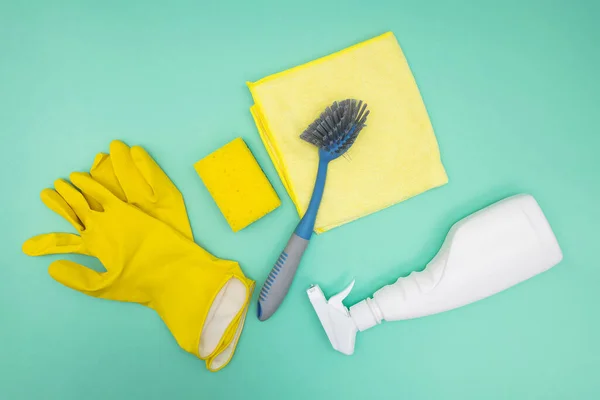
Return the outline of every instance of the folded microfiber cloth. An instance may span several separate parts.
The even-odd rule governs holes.
[[[366,127],[350,150],[346,159],[341,158],[330,164],[324,196],[317,218],[315,232],[321,233],[392,205],[446,183],[448,179],[440,159],[439,148],[427,112],[412,74],[395,36],[390,32],[333,54],[248,84],[255,103],[251,111],[262,139],[285,187],[301,216],[306,212],[314,184],[318,162],[318,150],[313,146],[298,137],[332,101],[354,98],[365,101],[371,111]]]

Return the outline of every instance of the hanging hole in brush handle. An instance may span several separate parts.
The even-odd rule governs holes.
[[[310,241],[302,238],[294,233],[291,237],[267,278],[259,294],[258,307],[257,315],[260,321],[264,321],[271,317],[280,306],[288,292],[302,257]]]

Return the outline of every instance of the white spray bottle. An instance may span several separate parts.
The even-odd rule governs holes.
[[[342,302],[354,286],[354,281],[343,291],[327,300],[318,285],[311,286],[307,293],[333,347],[344,354],[353,355],[356,333],[380,324],[383,320],[390,321],[403,320],[431,315],[463,306],[495,294],[551,268],[562,260],[562,253],[552,230],[536,200],[530,195],[517,195],[498,202],[471,215],[454,224],[439,252],[421,272],[414,272],[375,292],[372,298],[368,298],[347,309]]]

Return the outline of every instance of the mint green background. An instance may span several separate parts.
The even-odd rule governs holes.
[[[600,397],[600,304],[598,250],[600,179],[599,137],[600,3],[596,1],[349,1],[338,3],[311,0],[284,5],[278,0],[189,2],[107,1],[0,1],[0,158],[1,162],[0,389],[1,399],[395,399],[594,399]],[[408,58],[429,111],[451,182],[447,185],[314,239],[283,309],[265,324],[256,321],[254,300],[234,361],[217,375],[206,372],[204,363],[180,350],[156,314],[140,306],[92,299],[58,285],[46,274],[46,266],[57,257],[28,258],[20,252],[21,243],[32,234],[72,228],[44,207],[37,194],[55,179],[88,168],[96,152],[104,151],[115,137],[147,148],[184,193],[197,240],[217,255],[238,260],[247,274],[261,284],[298,218],[262,146],[248,110],[252,100],[244,84],[388,31],[395,32]],[[330,296],[355,276],[357,283],[346,304],[353,304],[398,277],[420,268],[435,254],[452,223],[494,201],[519,192],[532,192],[543,208],[564,250],[564,261],[554,269],[512,289],[468,307],[424,319],[384,324],[358,336],[355,356],[347,357],[333,351],[304,292],[310,283],[319,283]],[[232,233],[192,168],[192,163],[239,135],[245,139],[283,200],[282,207],[238,234]]]

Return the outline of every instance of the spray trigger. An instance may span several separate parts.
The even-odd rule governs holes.
[[[355,283],[354,279],[343,291],[333,296],[327,301],[319,285],[313,285],[307,291],[308,296],[334,349],[348,355],[353,354],[357,329],[347,307],[343,305],[343,301],[351,291]]]
[[[329,299],[328,304],[335,309],[341,312],[348,314],[348,309],[343,305],[343,301],[349,294],[353,288],[354,284],[355,284],[355,280],[351,280],[353,281],[341,292],[333,296]]]

